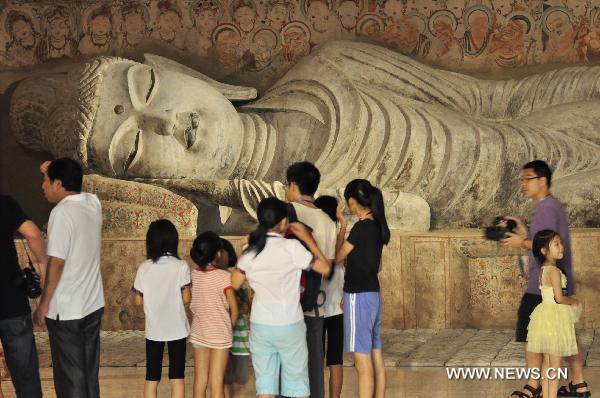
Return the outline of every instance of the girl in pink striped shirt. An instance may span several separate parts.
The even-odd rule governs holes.
[[[190,306],[193,316],[190,338],[195,354],[194,398],[205,397],[207,389],[210,385],[211,397],[216,398],[223,397],[224,390],[223,381],[227,363],[229,350],[232,345],[232,327],[236,323],[238,315],[238,308],[234,290],[231,285],[231,276],[229,272],[215,267],[224,251],[221,239],[213,231],[200,234],[195,240],[190,253],[191,257],[198,267],[192,274],[192,298]]]

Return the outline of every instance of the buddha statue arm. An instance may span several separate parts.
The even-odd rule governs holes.
[[[599,81],[600,67],[570,67],[517,79],[505,80],[486,80],[430,67],[396,52],[363,42],[328,42],[303,59],[302,65],[292,69],[274,87],[276,93],[292,83],[302,82],[304,86],[323,86],[337,98],[345,98],[344,89],[350,86],[364,92],[374,92],[394,99],[401,104],[409,103],[415,106],[427,105],[441,108],[445,111],[453,111],[469,117],[499,121],[516,119],[537,111],[542,111],[552,106],[596,99],[600,93]],[[268,105],[269,93],[251,106]],[[363,73],[368,67],[369,73]]]

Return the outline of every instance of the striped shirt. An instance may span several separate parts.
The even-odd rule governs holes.
[[[250,355],[249,344],[249,331],[250,331],[248,323],[244,317],[240,315],[235,326],[233,330],[233,342],[231,350],[232,355],[245,356]]]
[[[205,271],[197,269],[192,273],[192,300],[190,305],[190,309],[193,315],[190,338],[191,342],[210,348],[230,348],[232,345],[232,328],[228,301],[226,297],[226,291],[232,288],[231,283],[231,275],[228,271],[212,268]]]

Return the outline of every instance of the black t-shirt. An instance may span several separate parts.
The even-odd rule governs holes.
[[[343,290],[347,293],[379,292],[380,288],[378,278],[378,273],[380,266],[383,244],[381,237],[381,231],[377,222],[373,220],[368,219],[357,222],[352,229],[347,240],[354,247],[347,257],[344,286]]]
[[[14,240],[14,234],[28,218],[14,199],[8,196],[0,195],[0,320],[13,318],[31,313],[26,294],[23,287],[17,287],[15,283],[20,271]]]

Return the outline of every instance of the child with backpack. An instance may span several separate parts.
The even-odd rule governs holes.
[[[300,280],[302,271],[310,269],[326,276],[331,272],[331,264],[322,254],[307,228],[299,223],[288,224],[288,205],[276,198],[268,198],[261,201],[257,208],[258,228],[250,234],[248,244],[245,248],[232,275],[232,286],[238,289],[246,279],[255,292],[250,315],[251,324],[250,347],[256,379],[256,393],[261,396],[273,397],[280,392],[279,383],[281,375],[281,394],[290,397],[302,397],[310,395],[308,375],[308,354],[306,342],[306,328],[300,303]],[[283,235],[287,230],[291,231],[297,239],[285,239]]]
[[[378,275],[381,269],[382,248],[390,241],[390,231],[387,224],[382,193],[368,181],[363,179],[355,179],[346,186],[344,194],[348,208],[358,219],[352,228],[347,239],[342,243],[336,254],[335,263],[346,261],[344,288],[344,351],[353,353],[358,377],[359,397],[384,397],[386,380],[381,341],[382,305]],[[341,211],[339,215],[342,226],[347,224]],[[345,228],[339,228],[340,240],[345,234]]]
[[[285,186],[286,199],[289,203],[288,217],[290,222],[297,221],[305,225],[310,229],[321,252],[325,255],[326,259],[332,262],[335,255],[335,248],[337,233],[335,223],[320,209],[316,206],[314,197],[320,182],[320,173],[316,166],[309,162],[304,161],[290,165],[286,172],[287,182]],[[324,312],[323,307],[325,299],[322,287],[322,277],[317,273],[310,271],[303,274],[303,283],[304,289],[301,301],[307,330],[306,338],[309,354],[309,377],[311,393],[311,398],[324,398],[324,355],[323,346]]]
[[[231,285],[231,276],[229,272],[218,268],[220,258],[224,255],[223,243],[220,237],[213,232],[206,232],[201,234],[194,240],[190,253],[191,258],[199,267],[192,272],[192,300],[190,306],[193,316],[190,338],[195,354],[194,398],[205,397],[208,387],[211,391],[211,397],[222,398],[224,394],[224,376],[233,339],[232,330],[237,321],[238,315],[238,306],[234,291]]]
[[[326,365],[329,369],[329,398],[340,398],[343,384],[343,352],[344,336],[342,303],[343,298],[344,269],[343,264],[335,264],[333,271],[329,278],[323,278],[322,284],[322,288],[325,293],[325,303],[323,307],[324,319],[323,342],[325,353]],[[336,223],[338,222],[338,200],[332,196],[320,196],[315,201],[315,206],[319,208],[326,214]],[[347,226],[343,225],[344,231]]]
[[[224,378],[224,383],[225,387],[224,392],[225,398],[231,398],[238,394],[239,392],[247,382],[250,362],[249,337],[250,330],[249,319],[250,291],[245,283],[241,288],[236,291],[236,298],[238,303],[239,315],[236,323],[233,329],[233,340],[228,362]],[[237,255],[233,246],[228,240],[221,238],[223,248],[216,267],[226,270],[232,269],[237,263]]]
[[[156,397],[158,385],[161,379],[163,353],[166,342],[169,356],[169,377],[171,384],[171,397],[183,398],[185,394],[184,378],[186,354],[186,339],[189,334],[189,325],[184,305],[190,303],[190,269],[187,263],[178,257],[178,234],[176,228],[169,220],[161,219],[151,223],[146,236],[147,259],[138,269],[133,287],[135,304],[143,307],[146,318],[145,322],[146,346],[146,380],[144,386],[144,398]]]

